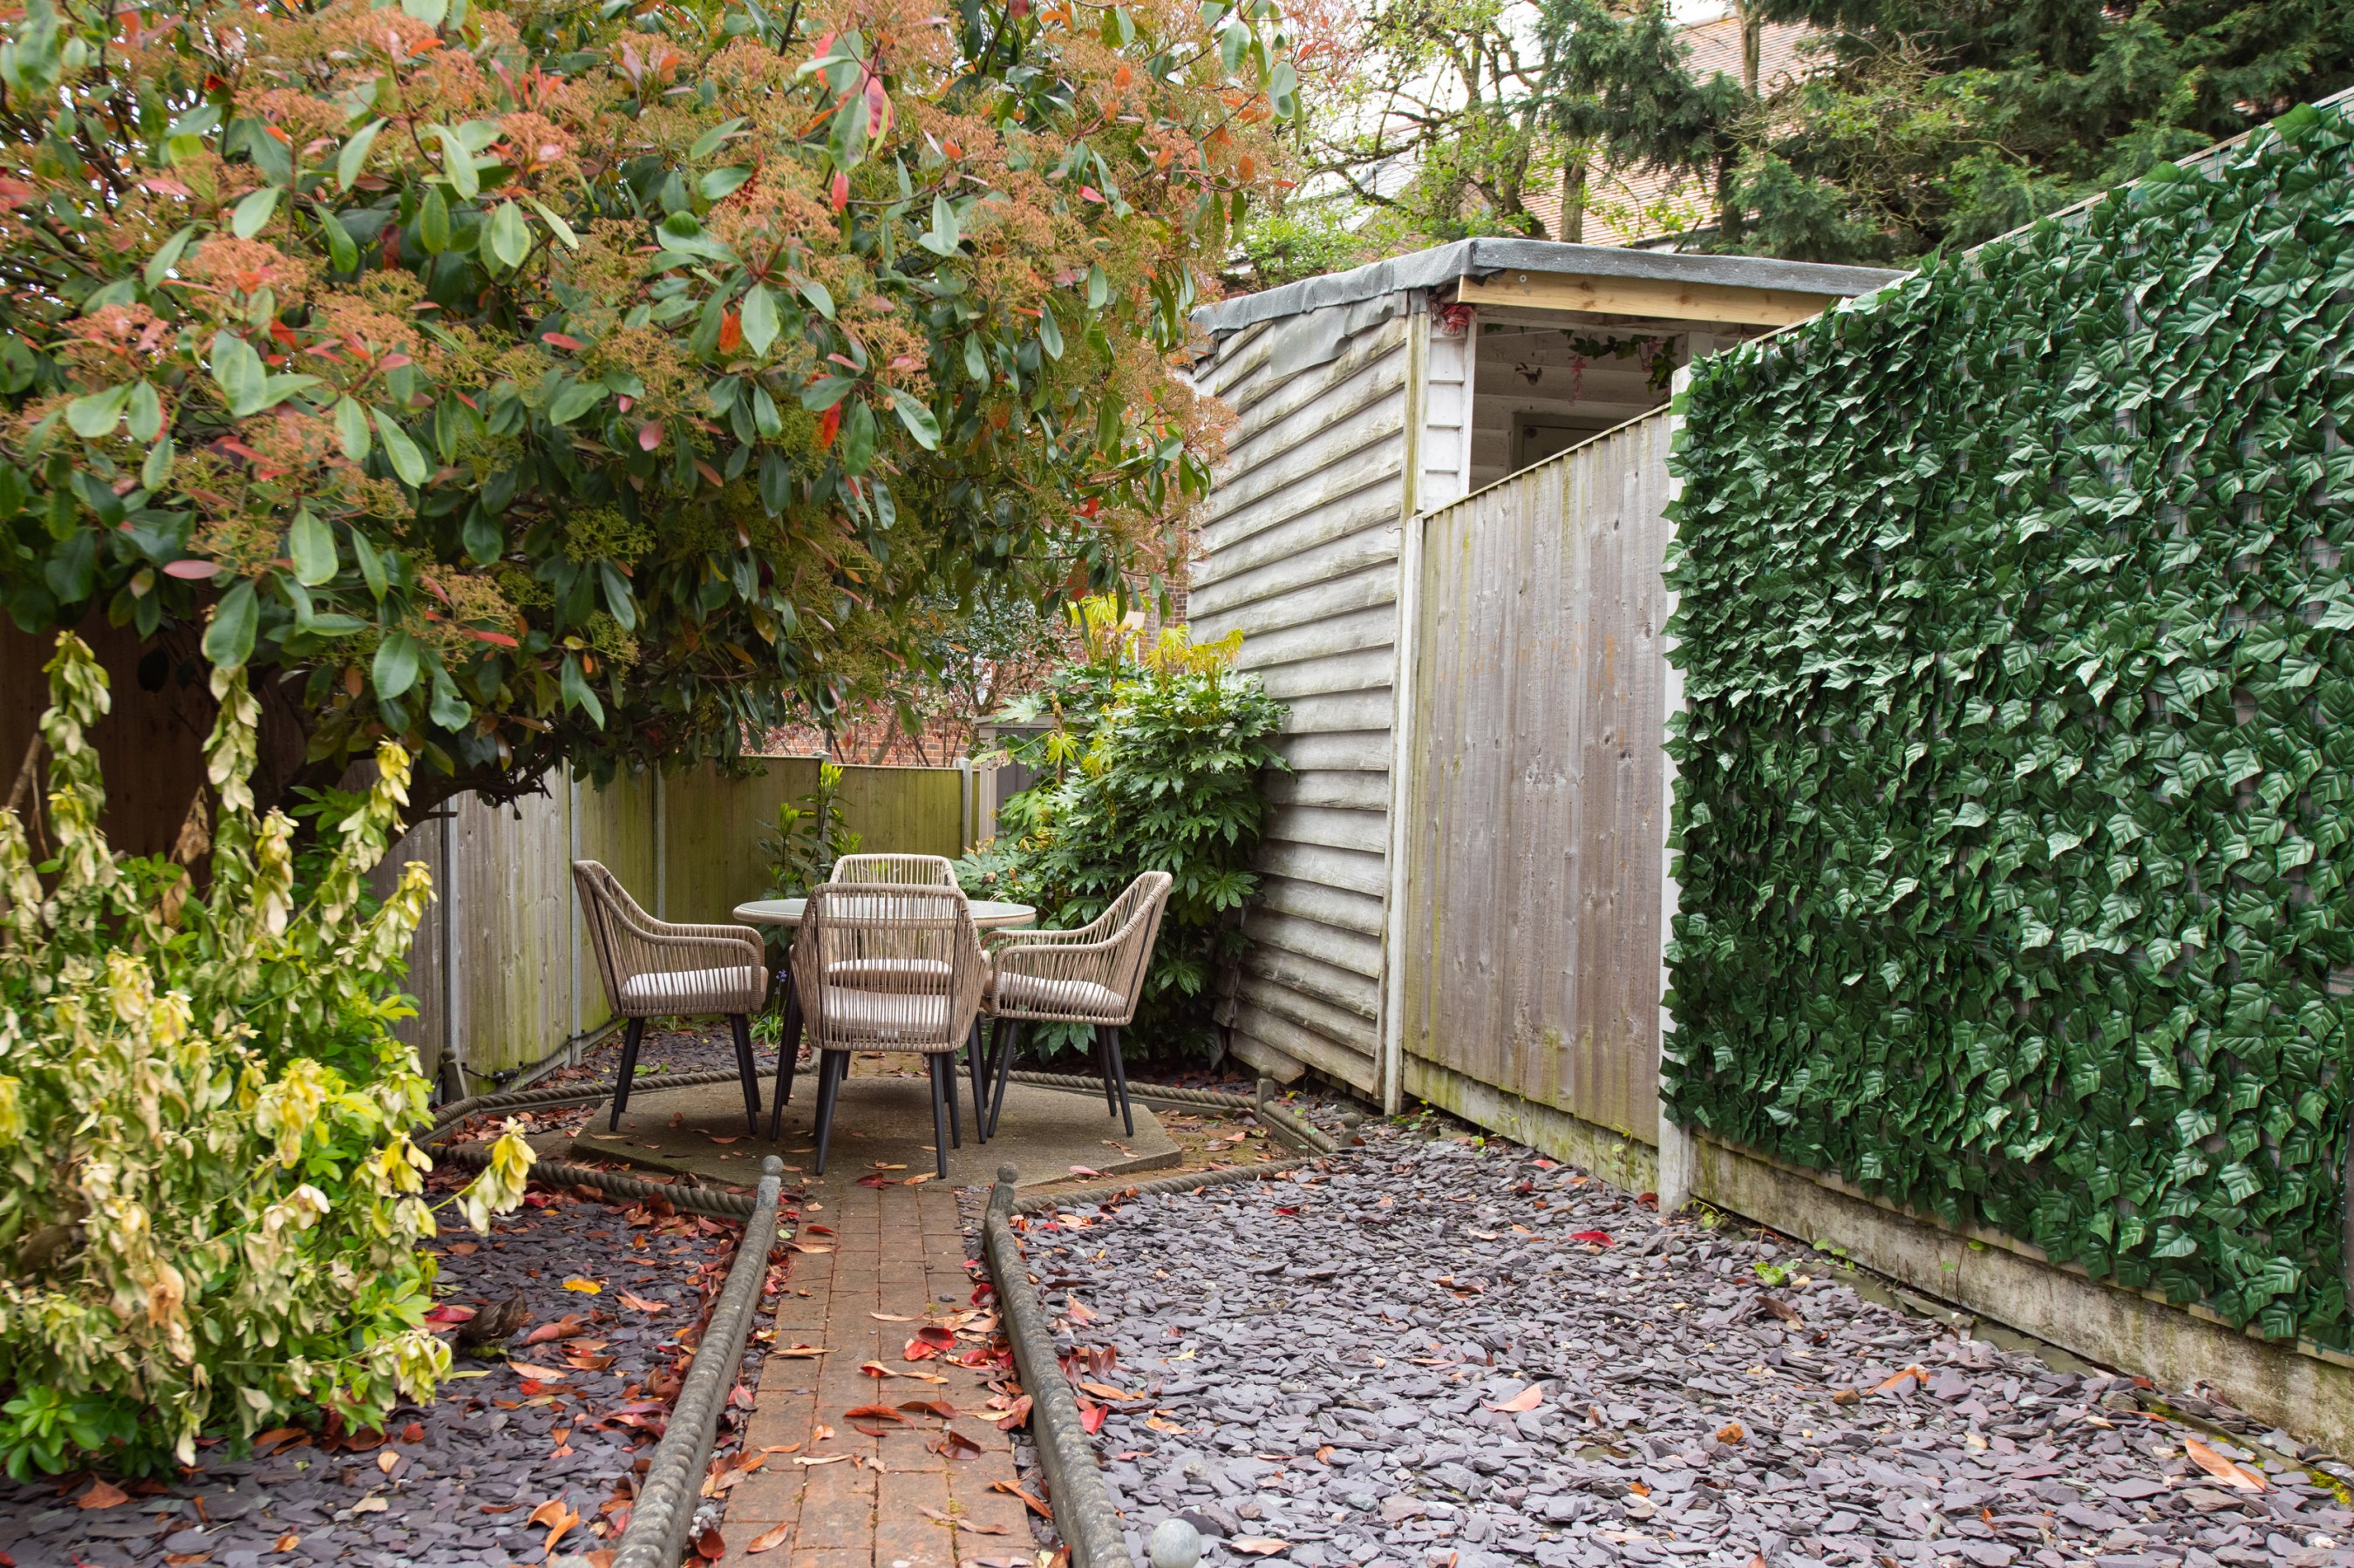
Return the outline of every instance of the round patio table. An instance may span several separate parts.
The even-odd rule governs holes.
[[[735,920],[748,924],[798,928],[807,900],[798,897],[748,901],[736,906],[732,912]],[[975,927],[982,930],[1015,929],[1030,926],[1036,918],[1035,907],[1017,903],[970,899],[969,904]]]

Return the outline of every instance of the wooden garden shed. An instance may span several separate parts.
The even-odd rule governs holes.
[[[1507,671],[1533,660],[1571,660],[1564,636],[1594,642],[1606,691],[1575,713],[1500,715],[1496,724],[1601,733],[1628,763],[1627,779],[1582,778],[1569,736],[1549,734],[1519,749],[1458,735],[1436,767],[1449,775],[1552,768],[1551,794],[1583,800],[1559,831],[1503,832],[1475,793],[1435,835],[1414,804],[1416,641],[1429,632],[1421,521],[1480,489],[1662,407],[1676,367],[1898,277],[1867,269],[1479,238],[1235,299],[1199,311],[1195,382],[1236,416],[1202,533],[1187,607],[1197,638],[1243,631],[1241,662],[1291,707],[1282,748],[1295,771],[1274,781],[1261,895],[1246,918],[1254,946],[1226,989],[1231,1048],[1246,1064],[1287,1081],[1310,1067],[1396,1107],[1407,1092],[1452,1104],[1464,1097],[1433,1093],[1434,1059],[1471,1090],[1528,1097],[1553,1069],[1506,1068],[1513,1032],[1575,1044],[1575,1029],[1463,1016],[1408,1059],[1407,1001],[1408,902],[1438,908],[1433,878],[1484,878],[1479,848],[1540,842],[1571,869],[1585,856],[1648,854],[1654,888],[1662,837],[1657,741],[1665,709],[1656,641],[1665,440],[1620,463],[1628,510],[1651,521],[1617,543],[1614,583],[1584,596],[1580,617],[1510,615],[1520,576],[1568,569],[1560,548],[1519,548],[1492,524],[1450,569],[1454,603],[1440,630],[1477,668]],[[1580,906],[1574,874],[1524,865],[1510,906],[1483,893],[1521,953],[1593,952],[1605,919],[1641,920],[1639,911]],[[1649,1135],[1657,1030],[1649,1023],[1649,1055],[1629,1045],[1582,1069],[1586,1118]],[[1637,989],[1657,1003],[1657,895],[1647,928],[1628,932]],[[1456,728],[1485,722],[1474,699],[1439,716]],[[1511,1009],[1510,984],[1462,987]],[[1610,1004],[1554,999],[1554,1013]],[[1415,936],[1423,949],[1437,938],[1435,914]],[[1484,963],[1485,935],[1456,965]]]

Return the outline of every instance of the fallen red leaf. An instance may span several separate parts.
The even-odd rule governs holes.
[[[795,1528],[794,1522],[787,1521],[774,1526],[751,1540],[745,1548],[748,1554],[762,1553],[783,1544],[791,1535]]]
[[[1588,1230],[1570,1234],[1569,1239],[1573,1241],[1607,1246],[1615,1244],[1609,1233],[1598,1230]]]
[[[1896,1390],[1908,1380],[1914,1380],[1925,1384],[1927,1381],[1927,1375],[1920,1366],[1914,1365],[1899,1371],[1873,1386],[1870,1392],[1876,1393],[1887,1393]]]
[[[887,1405],[869,1404],[843,1411],[844,1417],[851,1420],[868,1419],[904,1423],[905,1418],[898,1410]]]
[[[704,1531],[695,1542],[695,1554],[709,1562],[717,1562],[726,1554],[726,1543],[719,1529],[714,1526]]]
[[[2255,1472],[2232,1461],[2195,1437],[2185,1439],[2185,1452],[2200,1467],[2235,1489],[2249,1491],[2266,1490],[2267,1482]]]
[[[1084,1431],[1090,1435],[1097,1433],[1103,1425],[1109,1407],[1088,1401],[1080,1401],[1079,1405],[1081,1423]]]
[[[1536,1410],[1542,1402],[1543,1391],[1538,1383],[1530,1383],[1510,1400],[1498,1404],[1484,1404],[1484,1409],[1501,1413],[1522,1413]]]

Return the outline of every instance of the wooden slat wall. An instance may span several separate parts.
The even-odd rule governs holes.
[[[1662,414],[1574,450],[1426,519],[1416,685],[1415,810],[1405,900],[1404,1050],[1464,1075],[1646,1141],[1655,1137],[1664,686],[1661,633],[1668,421]]]
[[[1370,1092],[1378,1086],[1382,926],[1386,890],[1391,699],[1395,663],[1396,567],[1405,441],[1408,326],[1425,319],[1398,313],[1348,338],[1336,359],[1299,369],[1276,352],[1286,323],[1267,323],[1229,337],[1198,380],[1238,416],[1212,498],[1187,608],[1197,641],[1243,631],[1241,661],[1291,708],[1280,748],[1296,771],[1276,780],[1260,865],[1264,889],[1245,920],[1253,945],[1233,988],[1235,1049],[1247,1062],[1260,1044]]]

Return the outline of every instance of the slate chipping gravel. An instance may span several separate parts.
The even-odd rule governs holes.
[[[25,1486],[0,1479],[0,1551],[20,1568],[144,1568],[198,1552],[218,1568],[339,1563],[368,1568],[495,1568],[544,1562],[546,1531],[526,1519],[545,1500],[560,1498],[582,1518],[557,1551],[587,1553],[602,1545],[587,1528],[639,1458],[650,1455],[674,1388],[657,1382],[684,1369],[678,1335],[696,1328],[732,1257],[739,1225],[658,1214],[635,1226],[626,1208],[534,1191],[533,1202],[480,1238],[453,1220],[433,1245],[441,1249],[440,1298],[468,1305],[525,1292],[533,1327],[573,1314],[594,1314],[586,1337],[615,1361],[604,1371],[570,1370],[562,1342],[512,1348],[513,1360],[568,1371],[560,1398],[530,1404],[518,1373],[495,1360],[457,1355],[455,1368],[488,1375],[447,1382],[429,1408],[402,1407],[387,1419],[388,1440],[327,1454],[314,1444],[284,1447],[258,1460],[228,1461],[220,1446],[200,1447],[197,1475],[110,1509],[79,1509],[89,1480]],[[670,1306],[651,1315],[619,1301],[620,1290]],[[563,1281],[578,1276],[602,1284],[596,1296],[565,1289]],[[722,1418],[730,1441],[744,1412],[732,1404]],[[353,1503],[381,1496],[383,1511],[351,1513]],[[569,1454],[557,1454],[553,1431],[569,1426]],[[472,1255],[448,1253],[451,1243],[479,1243]],[[389,1476],[378,1465],[383,1452],[400,1456]],[[648,1425],[599,1424],[618,1413]],[[274,1550],[286,1534],[301,1538],[292,1551]],[[411,1423],[423,1427],[416,1442],[402,1439]]]
[[[1368,1148],[1331,1162],[1323,1181],[1253,1183],[1034,1219],[1023,1244],[1065,1350],[1113,1347],[1115,1364],[1080,1376],[1150,1396],[1112,1409],[1097,1439],[1138,1563],[1153,1524],[1182,1513],[1204,1532],[1213,1568],[1250,1562],[1437,1568],[1664,1563],[1926,1565],[2354,1565],[2354,1512],[2318,1463],[2299,1470],[2285,1434],[2257,1435],[2228,1407],[2183,1395],[2177,1405],[2214,1417],[2203,1432],[2140,1413],[2129,1381],[2066,1372],[1862,1298],[1836,1261],[1755,1233],[1658,1217],[1624,1194],[1500,1141],[1422,1140],[1368,1127]],[[2265,1471],[2271,1489],[2258,1496],[2222,1489],[2185,1457],[2186,1436]],[[1269,1559],[1244,1554],[1229,1542],[1248,1536],[1288,1543]],[[1534,1381],[1543,1401],[1527,1413],[1495,1412]],[[1926,1376],[1887,1394],[1868,1390],[1916,1364]],[[1810,1277],[1768,1289],[1755,1264]]]

